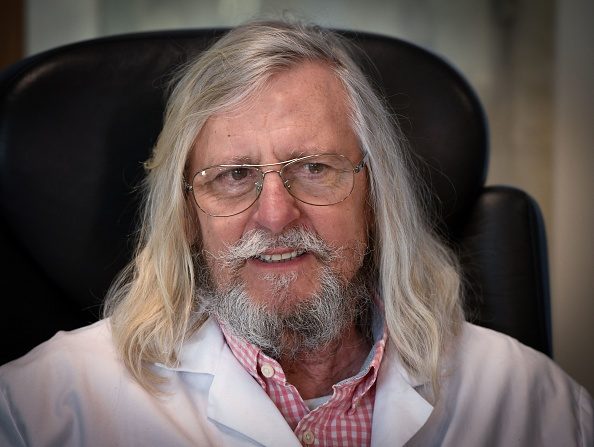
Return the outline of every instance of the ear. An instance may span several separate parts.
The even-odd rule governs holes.
[[[189,242],[190,246],[197,247],[201,246],[201,234],[198,213],[199,212],[190,191],[186,191],[185,196],[185,204],[184,208],[185,220],[185,230],[187,241]]]

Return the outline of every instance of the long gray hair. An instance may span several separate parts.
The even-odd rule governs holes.
[[[458,331],[463,318],[460,300],[460,277],[455,257],[433,234],[412,183],[420,181],[412,174],[405,144],[396,124],[354,59],[347,43],[334,33],[314,26],[278,21],[254,22],[235,28],[181,70],[168,101],[164,126],[147,166],[144,204],[138,246],[133,260],[114,283],[106,299],[105,316],[109,317],[117,349],[136,380],[151,391],[156,391],[159,379],[147,366],[155,362],[172,365],[176,363],[179,350],[185,339],[204,322],[196,318],[195,285],[198,274],[193,259],[200,247],[195,212],[188,200],[183,187],[189,157],[198,134],[209,117],[237,106],[258,93],[272,75],[306,61],[316,61],[326,64],[342,83],[347,93],[353,129],[359,139],[361,151],[368,154],[369,192],[375,223],[370,235],[378,294],[383,300],[389,336],[409,374],[431,381],[436,389],[439,383],[440,360],[448,343]]]

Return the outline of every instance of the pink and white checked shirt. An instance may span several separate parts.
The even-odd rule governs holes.
[[[327,402],[310,411],[295,387],[286,381],[286,377],[280,364],[247,341],[232,334],[230,329],[221,324],[221,329],[232,352],[239,362],[262,387],[279,410],[302,444],[308,446],[369,446],[371,439],[372,417],[375,398],[375,385],[377,374],[384,352],[387,335],[385,328],[382,335],[376,341],[360,372],[356,375],[333,385],[333,394]]]

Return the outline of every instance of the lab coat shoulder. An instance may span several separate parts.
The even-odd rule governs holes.
[[[112,341],[108,320],[101,320],[91,325],[71,331],[59,331],[51,338],[33,349],[24,356],[4,365],[0,369],[0,379],[11,379],[14,374],[18,375],[32,373],[38,374],[40,365],[53,366],[44,371],[44,376],[51,380],[57,372],[62,377],[69,372],[59,370],[58,365],[71,366],[76,365],[76,370],[72,372],[72,368],[66,368],[73,374],[83,368],[97,365],[96,359],[100,358],[102,363],[112,365],[117,359]]]
[[[466,323],[445,365],[441,392],[431,416],[412,444],[417,446],[430,441],[430,445],[437,441],[442,445],[497,445],[592,446],[594,418],[591,398],[586,390],[569,377],[558,365],[541,353],[520,343],[516,340],[503,334]]]
[[[72,332],[61,332],[23,357],[0,368],[0,446],[49,445],[72,446],[190,446],[197,445],[230,446],[279,445],[279,439],[286,445],[299,445],[293,433],[265,393],[233,357],[215,321],[209,320],[187,340],[180,353],[179,365],[152,365],[154,372],[166,379],[159,395],[151,394],[134,381],[115,350],[108,319]],[[272,430],[264,422],[274,421]]]
[[[77,413],[92,414],[98,417],[109,410],[106,405],[124,371],[118,365],[107,322],[103,321],[71,332],[60,332],[50,339],[35,348],[26,355],[0,368],[0,445],[43,445],[42,440],[37,438],[36,433],[42,433],[54,442],[67,440],[65,429],[79,426]],[[94,399],[92,403],[82,397],[87,393],[95,394],[102,397]],[[97,425],[103,424],[98,418]],[[92,405],[92,409],[86,407]]]
[[[42,403],[47,399],[54,399],[60,396],[67,398],[66,394],[78,386],[90,386],[93,381],[93,387],[111,386],[113,382],[117,382],[120,375],[124,373],[124,368],[118,363],[107,321],[104,320],[83,328],[69,332],[61,331],[20,358],[0,367],[0,390],[5,398],[9,401],[28,403],[29,396],[33,397],[37,402]],[[41,405],[26,405],[36,412],[42,410]]]

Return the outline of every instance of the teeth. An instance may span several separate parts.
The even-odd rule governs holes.
[[[269,255],[263,254],[255,257],[264,262],[271,263],[282,262],[293,259],[303,254],[305,251],[295,251],[286,253],[279,254],[275,254]]]

